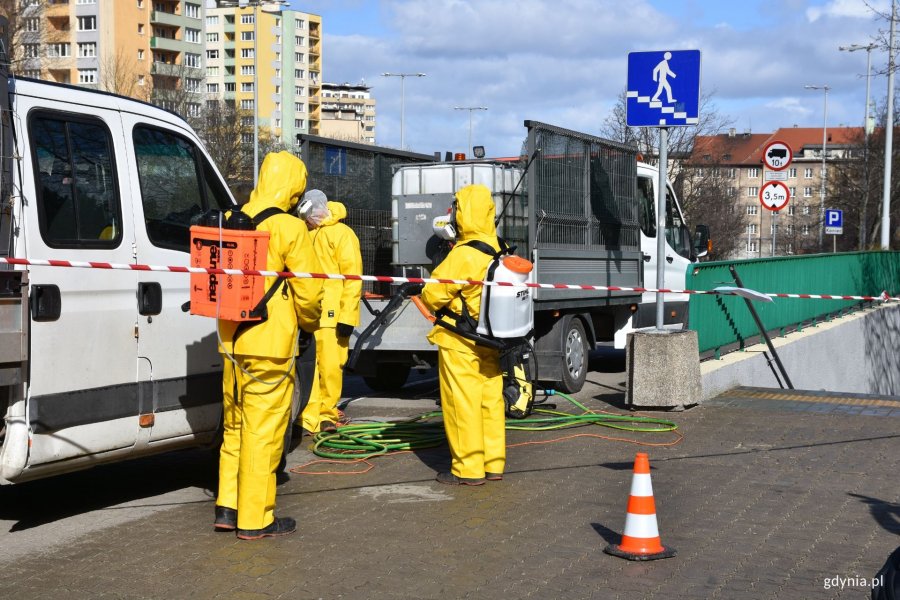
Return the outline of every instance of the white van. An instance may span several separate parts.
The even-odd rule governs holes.
[[[109,462],[212,441],[221,421],[221,358],[217,351],[215,320],[191,316],[181,308],[189,299],[189,275],[182,273],[20,265],[0,267],[0,409],[6,418],[0,436],[0,475],[4,483],[24,481]],[[235,202],[195,131],[178,116],[154,106],[112,94],[3,75],[0,80],[3,123],[0,234],[0,257],[187,267],[190,218],[211,208],[229,209]]]

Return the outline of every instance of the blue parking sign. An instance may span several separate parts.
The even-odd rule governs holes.
[[[628,66],[626,100],[626,121],[628,126],[639,127],[663,127],[696,125],[699,120],[700,76],[700,50],[634,52],[628,53]]]
[[[842,210],[836,209],[826,209],[825,214],[825,234],[837,235],[843,233],[842,216]]]

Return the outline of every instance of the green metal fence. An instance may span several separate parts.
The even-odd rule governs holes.
[[[693,290],[710,290],[720,286],[736,286],[728,267],[733,264],[745,287],[764,293],[794,293],[844,295],[879,295],[883,290],[894,296],[900,291],[900,252],[856,252],[852,253],[825,254],[700,263],[688,266],[686,288]],[[759,331],[743,299],[732,296],[697,295],[689,298],[689,327],[698,332],[700,353],[724,351],[744,347],[749,339],[759,335]],[[863,306],[862,301],[775,298],[773,303],[754,302],[754,306],[767,330],[781,333],[829,318],[833,314]]]

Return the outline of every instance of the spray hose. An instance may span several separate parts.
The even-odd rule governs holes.
[[[328,459],[362,460],[392,453],[437,447],[447,443],[440,411],[431,411],[403,421],[352,424],[340,426],[335,432],[320,432],[315,434],[312,452],[320,457]],[[506,419],[506,430],[544,431],[594,425],[631,432],[654,433],[670,432],[678,429],[677,424],[671,421],[650,417],[596,413],[569,396],[558,392],[548,393],[563,397],[584,413],[572,414],[546,408],[535,408],[532,417],[520,420]]]

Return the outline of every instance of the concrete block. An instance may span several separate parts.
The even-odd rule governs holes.
[[[627,380],[626,403],[633,407],[653,407],[679,410],[700,403],[702,391],[699,358],[699,350],[697,332],[689,330],[661,330],[649,329],[628,334],[626,346],[626,368]]]

